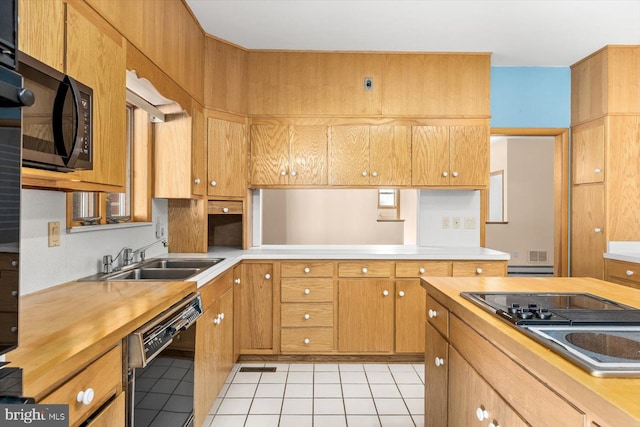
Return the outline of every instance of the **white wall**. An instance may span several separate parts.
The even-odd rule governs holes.
[[[126,245],[135,249],[156,241],[155,225],[68,234],[65,230],[66,224],[66,196],[64,192],[35,190],[22,190],[20,268],[20,293],[24,295],[53,286],[97,273],[102,269],[102,256],[109,254],[114,255]],[[153,223],[161,222],[165,227],[168,222],[168,204],[166,200],[153,199]],[[61,246],[48,248],[48,222],[60,221],[61,229]],[[159,256],[168,250],[158,243],[147,251],[147,257]]]
[[[479,229],[480,213],[480,192],[471,190],[420,190],[418,199],[419,209],[417,246],[469,246],[476,247],[480,246],[480,233]],[[447,228],[444,223],[445,217],[450,221]],[[456,217],[460,222],[457,229],[455,223]]]

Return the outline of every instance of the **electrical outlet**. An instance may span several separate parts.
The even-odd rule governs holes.
[[[464,220],[464,228],[467,229],[475,229],[476,227],[476,221],[474,217],[466,217]]]
[[[48,247],[55,247],[60,246],[60,222],[48,222]]]
[[[519,257],[519,253],[520,252],[517,251],[513,252],[512,256],[515,258],[518,258]]]
[[[451,220],[449,216],[443,216],[442,219],[442,227],[443,229],[447,229],[451,228]]]
[[[453,224],[452,228],[454,229],[458,229],[461,228],[461,218],[459,217],[453,217]]]

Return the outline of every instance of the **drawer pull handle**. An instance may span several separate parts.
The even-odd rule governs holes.
[[[434,310],[430,309],[429,308],[428,313],[429,318],[433,318],[437,317],[437,312]]]
[[[297,175],[297,172],[293,171],[291,171],[290,175],[294,177]]]
[[[288,173],[284,170],[283,169],[280,173],[281,176],[286,176],[287,174]]]
[[[367,171],[363,171],[362,174],[363,177],[365,177],[369,174],[368,173]]]
[[[210,182],[210,184],[212,187],[216,187],[217,186],[217,182],[214,180]]]
[[[221,320],[223,320],[225,316],[225,314],[223,313],[221,313],[217,316],[219,316]]]
[[[12,261],[11,262],[11,266],[13,267],[17,267],[18,265],[18,261],[14,260]]]
[[[405,296],[405,292],[403,291],[399,291],[399,297],[403,297]]]
[[[426,272],[425,268],[420,268],[419,271],[420,274],[424,274]]]
[[[373,171],[372,174],[373,177],[377,177],[378,175],[379,174],[375,171]]]
[[[227,213],[229,212],[229,208],[228,207],[224,207],[222,210],[223,213]]]
[[[597,227],[595,229],[594,227],[594,231],[595,233],[599,233],[601,232],[601,228]]]
[[[595,174],[597,174],[601,173],[601,169],[597,168],[595,168],[594,171]]]
[[[480,275],[481,274],[483,273],[483,269],[481,268],[477,268],[476,270],[476,274]]]
[[[457,171],[454,171],[452,175],[454,176],[452,177],[458,177],[458,175],[459,175]]]
[[[481,406],[476,409],[476,416],[479,421],[483,421],[488,419],[489,417],[488,411],[483,407]]]
[[[308,288],[304,289],[304,293],[305,295],[309,295],[310,294],[310,290],[311,289]]]
[[[272,277],[271,276],[268,272],[267,275],[266,273],[264,277],[267,281],[268,280]]]
[[[368,273],[368,269],[365,267],[363,267],[361,271],[362,271],[363,275],[364,274]]]
[[[442,173],[443,178],[444,177],[447,177],[448,175],[448,171],[447,173],[446,171]]]
[[[435,361],[434,362],[436,367],[439,367],[444,365],[444,360],[443,358],[435,357]]]
[[[217,325],[220,324],[221,320],[219,316],[219,314],[213,321],[213,323]]]
[[[385,296],[385,297],[389,295],[389,291],[388,290],[384,290],[383,292],[383,296]]]
[[[635,273],[631,270],[627,270],[626,273],[627,276],[631,276]]]
[[[493,421],[487,426],[490,427],[500,427],[500,425],[496,422],[498,421],[493,420],[495,421]]]
[[[305,313],[304,315],[304,319],[307,320],[311,319],[310,318],[310,314],[309,313]]]
[[[235,284],[239,285],[241,283],[241,279],[240,278],[236,278],[234,281]]]
[[[88,405],[93,401],[94,397],[94,391],[92,388],[88,388],[88,389],[78,392],[76,399],[78,403],[81,403],[85,405]]]
[[[200,184],[201,182],[202,181],[198,178],[197,177],[194,181],[195,184]]]
[[[18,296],[18,291],[14,290],[11,292],[11,295],[15,297]]]
[[[310,340],[309,338],[305,338],[304,340],[304,344],[306,345],[310,344]]]
[[[311,271],[309,267],[305,267],[304,269],[304,273],[308,274]]]

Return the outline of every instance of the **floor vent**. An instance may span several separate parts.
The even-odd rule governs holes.
[[[277,367],[242,367],[241,366],[240,371],[241,372],[263,373],[268,372],[276,372]]]

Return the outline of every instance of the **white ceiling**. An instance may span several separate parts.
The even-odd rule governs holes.
[[[607,44],[640,44],[640,0],[345,0],[186,0],[206,32],[249,49],[392,51],[453,52],[493,52],[492,64],[502,66],[569,66]]]

